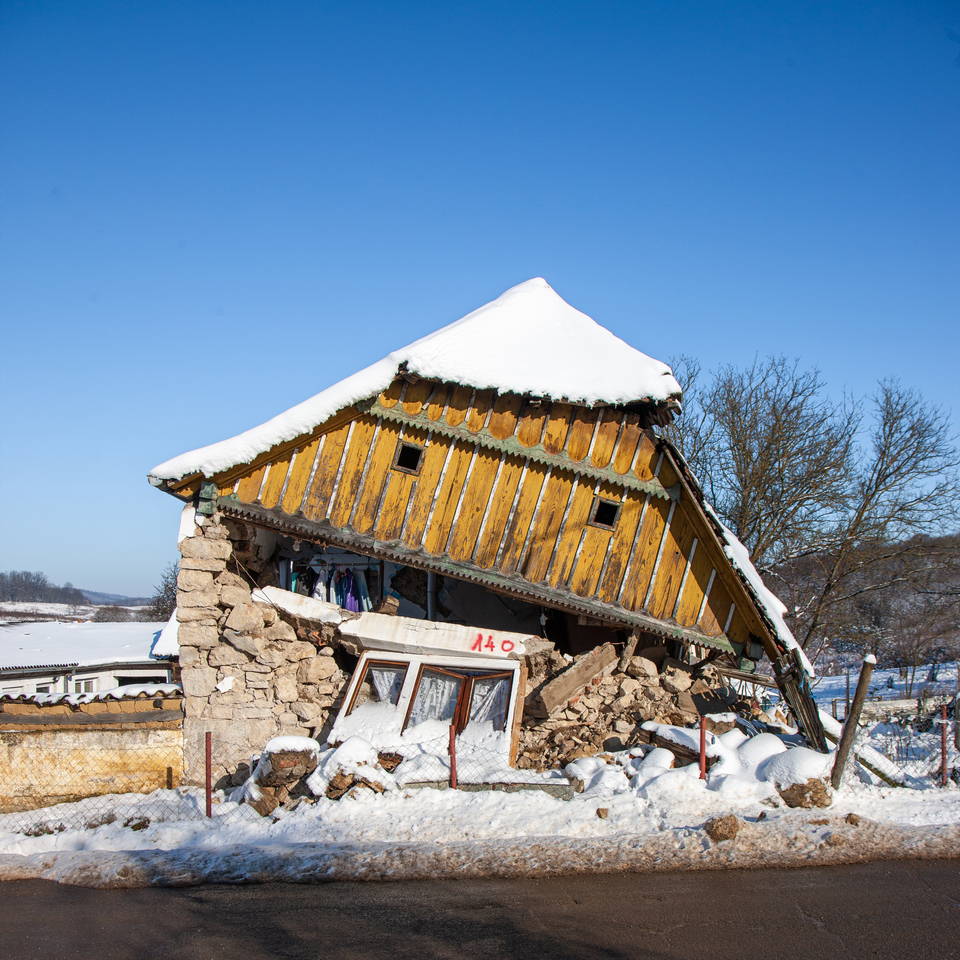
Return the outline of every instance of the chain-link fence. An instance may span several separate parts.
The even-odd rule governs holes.
[[[955,783],[960,779],[960,751],[956,746],[955,698],[945,696],[925,701],[916,708],[897,708],[885,713],[874,710],[870,715],[861,717],[855,742],[857,764],[850,763],[845,773],[844,784],[854,789],[859,785],[894,784],[923,789]]]
[[[704,755],[701,769],[699,730],[674,728],[661,732],[674,739],[630,744],[622,751],[581,756],[553,769],[521,770],[510,764],[510,740],[507,732],[466,730],[459,732],[438,722],[432,736],[378,750],[371,747],[365,753],[317,748],[318,766],[287,786],[273,809],[347,798],[369,789],[379,793],[424,788],[517,792],[537,789],[559,799],[595,802],[599,809],[616,796],[635,792],[660,773],[683,766],[682,776],[711,781],[713,764],[724,759],[718,736],[703,732]],[[178,740],[147,739],[99,749],[88,744],[69,750],[32,751],[13,762],[9,743],[0,799],[0,832],[35,836],[110,826],[138,831],[153,823],[206,820],[222,823],[257,820],[265,812],[251,804],[258,791],[240,788],[215,789],[182,785],[182,746]],[[956,782],[960,756],[954,743],[952,718],[945,721],[940,716],[892,716],[864,722],[844,777],[844,787],[855,792],[895,780],[913,788],[933,789],[941,785],[944,748],[948,772]]]
[[[0,744],[4,757],[3,781],[0,785],[0,832],[19,833],[32,836],[99,827],[114,824],[134,830],[145,829],[150,823],[202,819],[207,816],[207,800],[205,788],[182,786],[183,755],[179,732],[174,736],[161,736],[162,731],[151,731],[149,735],[109,737],[64,737],[62,742],[32,747],[21,734]],[[211,793],[211,816],[224,820],[243,818],[246,814],[222,792]]]
[[[9,763],[0,798],[0,832],[38,836],[112,825],[137,831],[154,823],[211,819],[221,824],[259,819],[262,811],[249,804],[262,792],[248,787],[181,786],[183,760],[180,742],[131,741],[101,749],[84,743],[69,750],[30,750]],[[515,791],[539,788],[565,800],[574,794],[569,782],[559,770],[543,773],[513,769],[509,762],[509,741],[503,733],[487,739],[454,736],[446,735],[404,744],[366,757],[362,763],[337,761],[338,751],[320,751],[318,769],[290,784],[282,795],[284,806],[339,799],[353,790],[373,789],[378,792],[426,787]],[[216,757],[217,743],[211,742],[208,769]]]
[[[306,780],[314,795],[337,799],[348,794],[353,789],[372,789],[377,792],[431,787],[440,789],[517,791],[541,789],[556,797],[568,798],[574,794],[571,784],[559,769],[550,771],[519,770],[510,764],[510,736],[487,729],[482,734],[468,727],[463,733],[438,722],[430,722],[426,735],[416,739],[408,738],[381,750],[357,748],[349,741],[341,748],[322,757],[317,772]]]

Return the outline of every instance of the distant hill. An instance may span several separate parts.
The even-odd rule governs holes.
[[[139,606],[147,606],[152,602],[152,598],[146,597],[129,597],[125,596],[93,591],[80,588],[79,589],[92,605],[115,605],[128,607]]]

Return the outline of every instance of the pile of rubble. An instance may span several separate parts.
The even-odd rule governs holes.
[[[251,774],[231,796],[234,801],[245,802],[263,816],[271,815],[279,806],[291,811],[303,802],[313,803],[320,795],[336,801],[353,790],[363,788],[384,794],[387,784],[393,782],[391,775],[404,759],[401,755],[390,752],[379,752],[358,738],[350,739],[333,753],[326,756],[323,770],[317,768],[322,749],[314,739],[295,736],[285,736],[272,739],[266,744]]]
[[[518,750],[517,767],[521,769],[546,769],[564,765],[581,757],[624,748],[646,739],[640,725],[647,721],[678,726],[697,726],[702,714],[724,714],[757,715],[757,705],[739,696],[710,663],[697,668],[669,657],[666,646],[646,647],[634,655],[618,656],[612,644],[605,645],[569,661],[554,652],[532,665]],[[707,730],[720,734],[736,725],[734,719],[707,719]]]

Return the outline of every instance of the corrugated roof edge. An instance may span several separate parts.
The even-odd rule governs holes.
[[[108,699],[121,700],[149,699],[175,697],[183,697],[181,684],[153,684],[151,685],[132,685],[96,692],[76,694],[63,693],[49,694],[6,694],[0,697],[0,704],[7,702],[32,702],[42,705],[52,705],[60,703],[66,703],[72,706]]]

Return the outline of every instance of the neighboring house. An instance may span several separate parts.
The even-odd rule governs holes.
[[[133,622],[70,622],[48,621],[0,625],[0,697],[41,694],[88,694],[131,685],[166,684],[174,680],[176,650],[175,637],[169,629],[164,636],[165,624]]]
[[[462,661],[445,687],[425,677],[440,668],[425,661],[393,658],[367,687],[369,696],[402,709],[404,726],[433,702],[434,718],[471,717],[475,688],[495,692],[497,722],[505,725],[529,691],[505,660],[530,659],[540,637],[552,642],[561,654],[575,655],[609,642],[642,650],[667,645],[671,656],[752,672],[764,653],[772,662],[782,690],[811,741],[822,746],[822,732],[806,688],[808,666],[782,619],[782,607],[763,585],[741,545],[717,521],[677,451],[654,432],[680,410],[681,390],[667,366],[642,354],[563,301],[542,279],[521,284],[461,320],[426,336],[245,434],[173,459],[151,470],[150,482],[187,503],[181,528],[178,618],[185,694],[188,777],[197,775],[193,750],[203,730],[216,730],[236,760],[276,733],[328,731],[361,651],[386,650],[441,656],[456,651]],[[415,618],[450,624],[445,642],[431,648]]]

